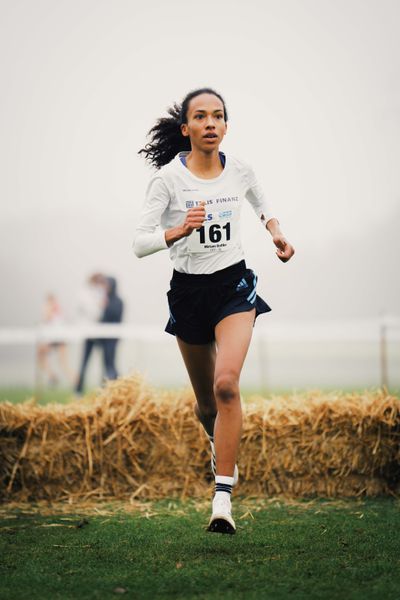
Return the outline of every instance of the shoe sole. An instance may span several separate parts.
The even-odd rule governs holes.
[[[236,533],[236,529],[226,518],[220,517],[216,517],[211,520],[208,526],[207,531],[215,533],[228,534],[232,535]]]

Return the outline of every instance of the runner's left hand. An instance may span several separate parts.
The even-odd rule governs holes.
[[[273,242],[277,248],[276,254],[282,262],[286,262],[294,255],[295,251],[292,245],[281,235],[273,236]]]

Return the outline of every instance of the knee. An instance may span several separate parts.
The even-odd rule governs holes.
[[[216,378],[214,385],[214,389],[217,400],[223,404],[230,404],[236,400],[240,398],[239,393],[239,384],[238,377],[233,373],[226,372],[220,375]]]

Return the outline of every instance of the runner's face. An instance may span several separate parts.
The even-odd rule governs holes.
[[[181,130],[183,135],[190,138],[192,149],[195,148],[207,152],[211,152],[219,147],[222,140],[226,133],[227,125],[225,121],[223,105],[222,101],[214,95],[205,93],[195,97],[190,101],[187,113],[187,123],[181,126]]]

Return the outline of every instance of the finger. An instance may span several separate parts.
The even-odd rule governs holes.
[[[188,219],[202,219],[204,220],[206,215],[205,214],[204,212],[197,212],[195,213],[188,213],[187,216]]]
[[[278,238],[274,240],[276,246],[281,249],[284,249],[287,244],[286,240],[285,240],[282,238]]]
[[[288,244],[284,251],[282,250],[277,250],[276,255],[277,253],[278,258],[283,262],[287,262],[293,255],[294,253],[294,249]]]
[[[203,226],[203,223],[190,223],[189,225],[188,223],[188,227],[193,230],[200,228]]]
[[[279,259],[283,262],[287,262],[289,259],[290,258],[281,253],[277,252],[276,253]]]
[[[205,220],[206,219],[188,219],[187,222],[188,225],[192,227],[198,227],[202,226]]]
[[[188,211],[188,214],[205,214],[205,212],[206,212],[204,207],[195,207],[197,208],[193,208]]]
[[[193,213],[198,213],[205,214],[206,211],[204,207],[203,206],[199,207],[195,207],[188,210],[187,212],[192,214]]]
[[[190,218],[205,218],[206,214],[205,212],[197,211],[195,212],[187,213],[187,217]]]

